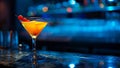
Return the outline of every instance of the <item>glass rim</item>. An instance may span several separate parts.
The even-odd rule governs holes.
[[[41,18],[43,17],[31,16],[25,16],[25,18]]]
[[[38,22],[40,20],[44,22],[48,22],[45,18],[32,16],[29,17],[29,16],[24,17],[30,20],[33,20],[38,19]]]

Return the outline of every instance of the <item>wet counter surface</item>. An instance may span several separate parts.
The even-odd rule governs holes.
[[[62,52],[48,51],[38,51],[35,53],[34,54],[29,51],[22,51],[14,50],[16,51],[4,50],[0,50],[0,64],[13,68],[120,68],[120,57],[114,56],[110,56],[94,55],[87,54],[73,53]],[[37,56],[38,60],[34,59],[34,60],[32,59],[35,54],[39,55]]]

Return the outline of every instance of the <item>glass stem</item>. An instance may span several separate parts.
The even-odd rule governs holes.
[[[33,50],[32,48],[33,52],[32,57],[32,62],[34,67],[32,68],[38,68],[37,65],[37,60],[36,47],[36,38],[32,38],[33,48],[32,46]]]
[[[32,38],[33,48],[32,46],[33,49],[31,50],[36,51],[36,38]]]

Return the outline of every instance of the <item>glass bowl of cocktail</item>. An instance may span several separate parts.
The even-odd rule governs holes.
[[[21,15],[19,15],[18,18],[25,29],[29,34],[31,36],[33,45],[32,49],[35,53],[36,51],[36,39],[38,36],[40,34],[47,24],[48,23],[39,17],[24,17]]]

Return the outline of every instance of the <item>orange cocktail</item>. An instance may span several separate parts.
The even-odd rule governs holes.
[[[36,39],[37,37],[45,27],[47,24],[47,22],[42,19],[38,17],[28,17],[26,18],[21,15],[19,15],[18,18],[23,26],[30,35],[32,37],[33,47],[33,51],[36,51]]]
[[[47,24],[47,22],[43,22],[35,21],[30,21],[28,22],[21,22],[24,27],[31,36],[32,38],[36,38],[41,32]]]

